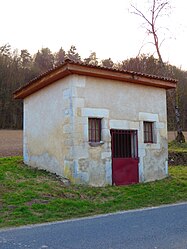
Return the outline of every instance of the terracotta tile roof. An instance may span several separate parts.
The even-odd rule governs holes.
[[[86,66],[92,68],[96,68],[105,69],[105,70],[118,72],[127,73],[134,75],[140,76],[144,76],[149,78],[162,80],[176,82],[178,81],[175,79],[173,79],[165,77],[153,75],[144,73],[138,72],[127,70],[111,68],[97,65],[87,64],[83,62],[75,62],[71,60],[67,59],[66,59],[64,63],[59,66],[59,67],[65,63],[74,64]]]
[[[110,68],[106,67],[87,64],[83,62],[75,62],[71,60],[66,59],[64,63],[36,77],[30,81],[25,85],[21,87],[14,92],[14,99],[22,99],[26,97],[44,87],[54,82],[71,74],[85,75],[88,76],[104,78],[117,80],[126,82],[130,82],[140,84],[163,88],[167,89],[176,88],[177,80],[143,73],[118,69]]]

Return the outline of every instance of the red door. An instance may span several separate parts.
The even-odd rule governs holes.
[[[138,150],[137,131],[135,130],[111,130],[112,142],[112,177],[113,185],[127,185],[129,184],[138,183],[139,179],[138,170]]]

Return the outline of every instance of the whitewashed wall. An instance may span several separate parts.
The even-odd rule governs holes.
[[[165,90],[163,89],[109,80],[83,76],[72,75],[47,87],[28,97],[24,101],[24,159],[26,163],[32,166],[43,168],[63,176],[75,183],[83,183],[98,186],[103,186],[112,183],[111,142],[110,129],[133,129],[138,130],[138,149],[140,161],[139,164],[139,181],[147,181],[164,178],[167,174],[167,146],[166,101]],[[88,117],[98,117],[102,118],[102,142],[99,146],[93,147],[88,142]],[[144,144],[143,139],[143,121],[154,121],[156,125],[156,144]]]

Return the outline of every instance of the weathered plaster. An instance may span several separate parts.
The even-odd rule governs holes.
[[[60,175],[64,175],[63,166],[64,158],[70,154],[69,149],[70,147],[66,144],[72,144],[71,131],[70,117],[72,114],[70,107],[70,99],[71,93],[69,90],[71,84],[69,81],[68,76],[63,82],[59,81],[54,84],[47,87],[26,98],[24,101],[24,161],[28,164],[39,168],[43,168],[52,172],[55,172]]]
[[[146,154],[143,159],[144,171],[144,181],[150,181],[164,178],[166,176],[167,172],[167,155],[166,151],[167,147],[167,143],[166,139],[162,139],[161,137],[161,143],[162,145],[160,149],[154,150],[153,150],[146,148],[145,151]]]
[[[26,163],[32,166],[45,169],[58,174],[66,178],[75,183],[89,184],[95,186],[101,186],[112,184],[112,173],[111,140],[110,129],[130,129],[138,131],[139,177],[139,181],[146,181],[160,179],[167,175],[167,154],[166,95],[165,90],[163,89],[129,83],[83,76],[71,75],[50,85],[24,99],[24,159]],[[97,117],[102,118],[102,143],[94,147],[89,144],[88,137],[88,117]],[[155,122],[155,144],[144,144],[143,133],[143,121],[150,121]]]

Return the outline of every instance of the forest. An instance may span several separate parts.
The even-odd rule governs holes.
[[[172,90],[167,90],[167,101],[168,123],[168,130],[176,130],[176,107],[177,105],[180,115],[180,124],[183,131],[187,129],[187,72],[175,66],[165,63],[164,67],[160,65],[159,60],[150,55],[142,54],[135,58],[125,59],[122,61],[114,63],[111,58],[99,60],[97,57],[96,52],[92,52],[88,58],[82,58],[73,44],[67,52],[61,47],[58,51],[54,53],[48,48],[41,48],[36,54],[31,55],[26,48],[20,51],[13,49],[8,43],[0,47],[0,129],[22,129],[23,109],[22,101],[14,100],[13,97],[13,92],[20,87],[27,83],[35,77],[63,63],[66,58],[79,62],[83,62],[88,64],[123,70],[127,70],[160,76],[170,78],[178,79],[178,85],[176,91]]]

